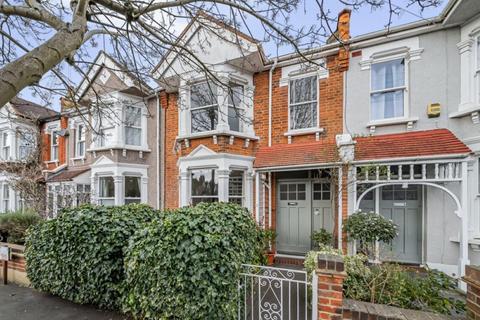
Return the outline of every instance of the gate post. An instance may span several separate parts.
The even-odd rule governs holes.
[[[320,254],[318,256],[316,272],[318,281],[318,284],[316,289],[318,298],[317,309],[318,319],[323,319],[338,320],[343,319],[343,282],[346,277],[343,258],[340,256],[328,254]]]

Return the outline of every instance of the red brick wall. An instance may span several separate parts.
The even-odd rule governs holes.
[[[465,275],[464,279],[467,284],[467,315],[468,319],[476,320],[480,319],[480,267],[476,266],[466,266]]]

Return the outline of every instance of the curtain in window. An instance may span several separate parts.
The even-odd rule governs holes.
[[[405,72],[404,59],[396,59],[398,60],[389,61],[381,63],[377,63],[372,65],[371,85],[373,93],[371,95],[372,120],[377,120],[400,117],[404,116],[404,100]]]
[[[388,89],[397,87],[401,87],[405,85],[405,78],[404,59],[400,59],[381,63],[377,63],[372,65],[372,90],[374,91]]]
[[[131,106],[127,106],[125,113],[125,143],[128,145],[134,145],[138,146],[141,145],[141,108]]]
[[[302,129],[316,127],[317,125],[317,85],[318,81],[317,76],[312,76],[290,81],[290,129]]]
[[[124,186],[125,192],[124,196],[125,198],[125,204],[132,203],[140,203],[141,201],[141,177],[126,176],[124,182],[125,180],[125,188]]]

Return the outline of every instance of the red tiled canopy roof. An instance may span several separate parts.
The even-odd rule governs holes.
[[[355,153],[355,160],[368,160],[394,158],[413,157],[420,157],[438,155],[466,154],[472,151],[448,129],[433,129],[435,130],[416,131],[412,132],[363,137],[356,138]]]
[[[84,168],[82,169],[70,169],[64,170],[59,173],[55,174],[51,176],[47,179],[47,182],[57,182],[72,181],[72,179],[80,175],[85,172],[91,170],[88,168]]]
[[[326,163],[330,163],[339,161],[337,148],[335,142],[330,143],[322,142],[312,142],[314,143],[290,144],[278,144],[271,147],[263,147],[258,150],[254,164],[254,168],[280,167]]]

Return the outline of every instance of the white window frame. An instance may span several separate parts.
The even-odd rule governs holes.
[[[369,89],[369,118],[370,123],[376,123],[389,122],[409,118],[409,107],[408,103],[409,99],[409,60],[406,53],[399,55],[394,55],[381,59],[376,59],[372,61],[369,70],[370,70]],[[375,64],[391,62],[392,61],[399,60],[403,58],[404,64],[404,85],[402,86],[385,89],[377,90],[373,90],[372,86],[373,78],[373,67]],[[372,95],[374,94],[390,92],[398,91],[399,90],[403,90],[403,116],[399,117],[395,117],[379,119],[373,119],[372,108]]]
[[[234,171],[237,171],[242,172],[242,195],[238,196],[239,195],[230,195],[230,175],[229,176],[229,182],[227,187],[228,195],[228,201],[231,202],[230,199],[241,199],[241,204],[240,204],[243,208],[245,205],[245,186],[246,170],[241,168],[231,168],[230,170],[230,174]]]
[[[142,203],[142,178],[140,175],[126,174],[125,174],[123,178],[123,203],[127,205],[127,201],[125,200],[135,200],[135,202],[129,202],[132,203]],[[139,180],[139,184],[140,183],[139,187],[140,193],[139,197],[127,197],[126,194],[126,179],[127,177],[140,179]]]
[[[10,207],[11,193],[10,187],[8,183],[4,182],[2,185],[2,203],[3,211],[5,212],[10,211]],[[6,198],[6,194],[7,192],[7,196]]]
[[[36,139],[34,135],[26,130],[18,130],[17,133],[17,158],[20,160],[26,160],[31,154],[35,146]],[[22,156],[22,152],[21,150],[22,148],[26,148],[26,152],[24,156]],[[32,141],[27,141],[27,135]],[[22,145],[22,141],[27,143]]]
[[[216,198],[217,202],[221,201],[219,194],[221,193],[220,188],[221,187],[219,182],[218,173],[218,167],[206,166],[204,167],[195,167],[191,168],[188,170],[189,180],[189,202],[192,206],[193,202],[194,197],[195,198],[199,199],[204,198]],[[217,195],[194,196],[193,195],[192,171],[198,171],[200,170],[214,170],[215,173],[214,180],[216,177],[217,181]]]
[[[201,81],[197,81],[191,84],[189,88],[189,102],[188,100],[189,108],[189,113],[188,120],[189,118],[188,124],[190,133],[193,134],[200,134],[205,133],[212,132],[216,131],[221,121],[219,97],[220,97],[219,91],[219,87],[216,83],[215,85],[216,93],[216,104],[207,105],[199,107],[193,108],[191,103],[192,99],[192,87],[203,84],[204,83],[208,83],[208,80],[203,80]],[[211,130],[199,131],[193,132],[192,121],[193,120],[192,113],[193,111],[198,110],[206,109],[216,107],[217,109],[217,123],[216,125],[217,127]]]
[[[9,132],[6,130],[0,132],[0,136],[1,152],[1,159],[5,160],[9,160],[10,158],[10,147],[11,149],[10,137]]]
[[[77,158],[81,158],[85,157],[86,145],[86,126],[83,124],[78,124],[75,130],[75,157]],[[84,133],[83,136],[83,139],[81,139],[80,129],[81,127]],[[82,145],[83,143],[83,151],[84,152],[80,153],[80,145]]]
[[[115,181],[115,177],[110,175],[104,175],[98,177],[98,190],[97,201],[99,205],[105,205],[101,202],[106,201],[111,201],[113,207],[115,204],[115,197],[116,191],[115,193],[116,186]],[[105,179],[106,178],[110,178],[112,179],[114,188],[113,195],[112,197],[104,197],[100,196],[101,194],[101,179]]]
[[[142,146],[143,136],[144,133],[142,127],[142,119],[144,115],[144,108],[140,106],[136,106],[132,104],[125,104],[122,109],[124,116],[123,122],[122,124],[124,136],[124,141],[125,146],[141,147]],[[126,117],[127,113],[127,108],[134,108],[139,109],[140,113],[140,124],[139,126],[131,125],[127,125],[127,121]],[[140,140],[138,145],[132,144],[127,144],[126,138],[127,136],[127,130],[128,128],[139,129],[140,131]]]
[[[293,132],[291,133],[306,131],[310,131],[313,129],[318,129],[320,126],[320,89],[318,72],[311,73],[307,73],[299,75],[293,77],[289,77],[288,82],[288,132]],[[317,104],[317,114],[316,125],[307,128],[295,129],[291,129],[291,119],[290,110],[291,106],[300,105],[310,103],[314,103],[315,101]],[[290,103],[291,85],[292,81],[294,81],[311,77],[316,77],[317,97],[316,102],[315,100],[300,102],[292,104]]]
[[[50,161],[58,161],[59,155],[59,146],[58,139],[60,130],[53,130],[52,132],[51,130],[50,141]],[[54,137],[56,133],[57,137],[55,140]]]
[[[474,60],[474,79],[475,89],[474,91],[475,97],[474,101],[479,105],[480,105],[480,32],[477,32],[474,36],[474,53],[475,51]]]
[[[227,89],[226,105],[227,105],[226,113],[227,123],[229,130],[241,133],[244,132],[244,118],[246,114],[245,101],[246,90],[245,85],[238,82],[231,81],[230,83],[229,81],[229,86]],[[230,128],[229,117],[229,107],[233,107],[237,109],[237,113],[239,116],[239,130],[237,131],[233,130]],[[242,88],[242,97],[239,105],[237,106],[234,105],[229,103],[229,100],[230,92],[235,93],[230,89],[235,86],[237,86]]]
[[[78,206],[83,204],[90,203],[91,195],[91,185],[87,183],[76,183],[75,186],[76,195],[75,200],[75,206]],[[88,201],[82,201],[85,199],[79,199],[79,195],[83,196],[87,195],[85,194],[88,194]],[[88,191],[86,190],[87,188],[88,185]],[[81,192],[79,189],[80,186]],[[82,203],[79,202],[81,201]]]

